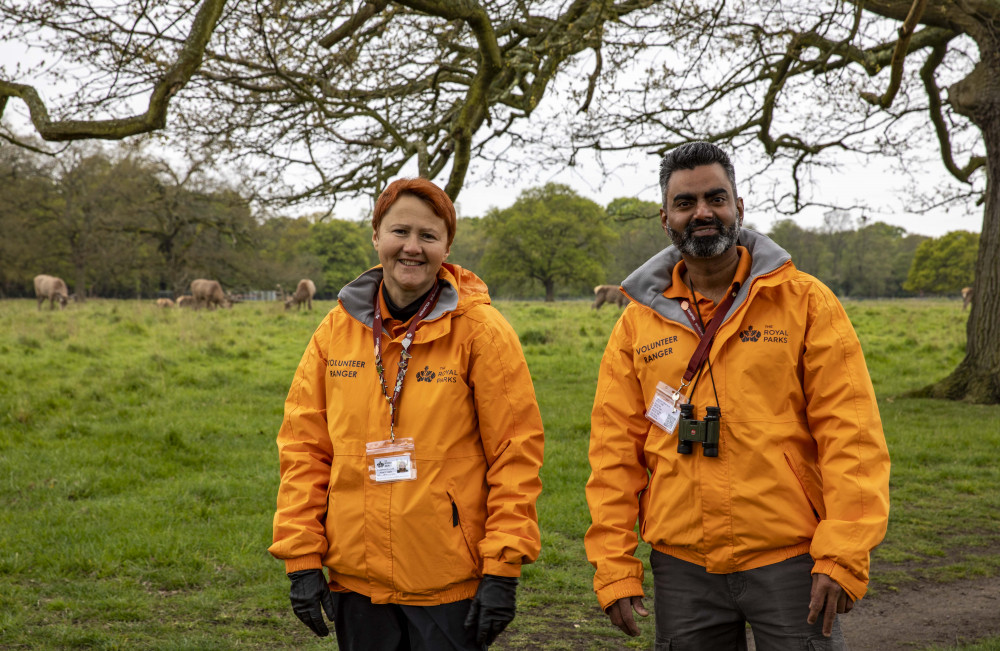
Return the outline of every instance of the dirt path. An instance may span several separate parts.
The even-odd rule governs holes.
[[[931,645],[950,646],[966,644],[992,636],[1000,636],[1000,576],[982,579],[941,583],[921,581],[895,591],[882,590],[876,596],[861,600],[852,612],[841,618],[841,624],[851,651],[879,651],[924,649]]]

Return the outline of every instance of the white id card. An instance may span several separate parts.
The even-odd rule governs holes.
[[[366,450],[370,479],[376,483],[382,483],[415,480],[417,475],[414,453],[414,442],[412,438],[397,438],[393,441],[387,440],[366,443]]]
[[[680,405],[686,402],[686,397],[677,390],[662,382],[658,382],[655,394],[645,415],[647,419],[669,434],[673,433],[676,428],[680,418]]]

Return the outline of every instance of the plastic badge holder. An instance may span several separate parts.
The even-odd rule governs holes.
[[[658,382],[655,395],[645,415],[648,420],[667,433],[672,434],[675,430],[680,419],[680,405],[688,401],[685,397],[677,390],[662,382]]]
[[[417,476],[417,472],[414,455],[414,440],[410,438],[397,438],[393,440],[386,440],[366,443],[366,452],[370,479],[376,483],[383,483],[414,480]]]

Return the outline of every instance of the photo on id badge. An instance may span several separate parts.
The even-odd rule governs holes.
[[[413,455],[414,445],[412,438],[397,438],[392,440],[372,442],[366,443],[370,479],[376,483],[403,481],[416,479],[416,469]]]

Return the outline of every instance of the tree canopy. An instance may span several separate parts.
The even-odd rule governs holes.
[[[370,243],[370,225],[328,218],[293,218],[258,213],[238,190],[208,176],[193,163],[179,171],[164,161],[127,147],[109,151],[94,146],[74,145],[56,161],[26,150],[8,148],[0,162],[0,275],[0,294],[18,296],[30,293],[32,278],[41,272],[61,276],[81,299],[88,296],[123,297],[151,296],[160,293],[180,295],[196,277],[218,278],[228,290],[270,290],[277,284],[292,290],[300,278],[313,277],[320,292],[334,292],[376,260]]]
[[[905,285],[907,291],[935,293],[949,292],[958,294],[962,288],[971,285],[974,278],[974,267],[980,238],[978,234],[965,231],[953,231],[939,238],[925,240],[917,249]]]
[[[803,228],[790,219],[782,220],[774,225],[768,235],[789,252],[796,267],[821,279],[839,296],[856,298],[863,297],[899,297],[912,295],[912,291],[904,285],[917,247],[929,238],[924,236],[907,234],[903,229],[880,222],[855,224],[840,221],[836,214],[831,214],[823,228],[809,229]],[[952,293],[951,289],[943,288],[930,293]]]
[[[377,261],[371,246],[370,223],[335,219],[324,213],[293,217],[261,212],[236,190],[208,176],[195,163],[171,165],[132,147],[104,148],[78,143],[56,161],[22,149],[8,149],[0,163],[0,294],[18,296],[30,294],[32,276],[42,272],[63,276],[79,296],[129,297],[184,293],[193,277],[214,277],[232,291],[282,289],[290,292],[301,277],[315,280],[320,296],[331,297],[346,283]],[[595,283],[617,283],[670,242],[656,217],[659,204],[623,197],[611,201],[605,209],[559,185],[550,185],[525,191],[518,202],[481,218],[460,218],[449,260],[478,272],[496,294],[543,298],[550,289],[556,297],[589,297]],[[833,210],[822,228],[802,228],[790,219],[777,223],[769,235],[790,252],[797,266],[819,277],[839,295],[854,298],[943,293],[954,295],[970,279],[979,235],[960,231],[932,241],[885,224],[856,222]],[[946,283],[920,281],[927,276],[951,278]],[[540,253],[537,258],[522,259],[524,249]],[[549,267],[534,269],[535,262],[553,263]],[[909,271],[912,284],[903,286]]]
[[[610,202],[606,208],[612,230],[618,235],[611,245],[611,258],[603,283],[619,284],[634,270],[655,254],[669,245],[670,241],[659,220],[659,203],[639,200],[634,198],[619,198]]]
[[[525,190],[510,208],[492,211],[485,220],[489,239],[483,259],[483,270],[491,281],[506,287],[521,287],[525,281],[538,282],[544,289],[546,302],[555,300],[557,285],[564,284],[576,288],[598,284],[603,280],[609,249],[608,245],[615,237],[602,207],[588,199],[581,197],[565,185],[548,184],[543,187]]]

